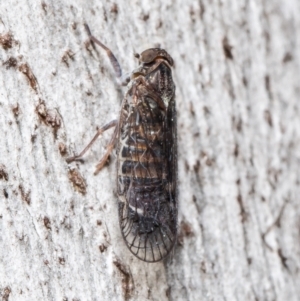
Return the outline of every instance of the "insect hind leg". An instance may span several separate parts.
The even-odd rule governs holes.
[[[99,129],[98,130],[96,134],[86,147],[79,154],[72,157],[70,157],[66,159],[67,163],[71,163],[71,162],[80,160],[84,155],[91,147],[100,135],[110,128],[115,127],[115,130],[111,139],[107,147],[106,153],[104,155],[101,159],[99,163],[96,167],[97,167],[95,174],[99,172],[102,167],[103,167],[107,160],[114,147],[116,139],[117,133],[117,128],[118,122],[117,120],[113,120],[105,125]]]

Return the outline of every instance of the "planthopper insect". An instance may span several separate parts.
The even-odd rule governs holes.
[[[126,79],[127,91],[122,102],[119,118],[110,122],[99,129],[93,139],[80,154],[67,159],[68,163],[80,159],[103,132],[110,128],[115,127],[112,137],[107,147],[106,152],[96,167],[95,175],[99,172],[107,160],[115,145],[117,145],[117,186],[119,221],[122,235],[130,251],[141,260],[148,262],[158,262],[167,256],[173,248],[177,239],[177,213],[178,209],[177,194],[177,140],[175,94],[175,87],[172,77],[173,58],[162,48],[151,48],[135,55],[139,60],[139,67],[132,72],[130,78]],[[121,68],[117,60],[111,51],[91,34],[89,27],[85,24],[91,43],[95,43],[105,50],[115,71],[117,78],[122,78]]]

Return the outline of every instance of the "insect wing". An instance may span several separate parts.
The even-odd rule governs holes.
[[[165,257],[172,249],[176,241],[177,234],[177,158],[175,100],[173,96],[166,110],[162,110],[150,96],[138,95],[138,99],[133,103],[127,93],[128,100],[126,99],[121,112],[118,153],[118,183],[119,205],[119,217],[122,234],[130,251],[139,258],[148,262],[156,262]]]

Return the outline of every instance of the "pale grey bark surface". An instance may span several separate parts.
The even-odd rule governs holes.
[[[0,289],[2,300],[253,300],[300,300],[300,114],[300,4],[298,0],[214,1],[205,0],[147,1],[26,1],[9,0],[0,2]],[[132,55],[158,42],[172,55],[176,63],[174,77],[177,87],[179,166],[179,242],[171,262],[148,264],[136,259],[127,249],[121,238],[117,215],[117,201],[115,195],[115,159],[96,176],[92,174],[112,131],[105,134],[87,155],[84,164],[66,164],[65,157],[81,150],[95,133],[97,127],[117,117],[123,90],[117,86],[109,61],[102,50],[86,47],[87,35],[82,24],[88,23],[93,33],[113,50],[126,73],[132,71],[138,62]]]

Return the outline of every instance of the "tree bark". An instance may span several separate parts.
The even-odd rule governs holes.
[[[300,151],[300,79],[300,5],[298,0],[198,1],[71,1],[23,1],[9,0],[0,2],[0,125],[0,290],[3,300],[266,300],[300,300]],[[173,74],[176,85],[178,120],[179,203],[178,244],[168,261],[150,264],[140,261],[128,251],[121,237],[117,214],[115,157],[97,176],[93,175],[96,163],[104,152],[112,131],[107,132],[86,155],[83,163],[66,164],[65,158],[82,150],[94,135],[97,128],[117,117],[125,90],[117,85],[109,60],[102,49],[90,47],[84,25],[87,21],[92,33],[114,52],[125,72],[131,72],[138,64],[133,54],[159,43],[171,54],[175,62]]]

